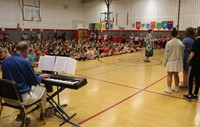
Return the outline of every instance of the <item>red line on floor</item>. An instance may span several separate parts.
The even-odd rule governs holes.
[[[86,119],[78,123],[78,125],[80,125],[94,118],[107,111],[115,107],[116,106],[117,106],[122,103],[134,96],[143,91],[144,91],[151,86],[152,86],[158,82],[164,79],[166,76],[162,78],[157,81],[154,82],[146,87],[135,93],[122,100],[107,108],[101,111]],[[119,83],[118,85],[120,85]],[[123,86],[125,86],[124,84]]]
[[[110,109],[111,109],[116,106],[129,99],[142,91],[143,90],[139,91],[135,93],[132,95],[131,95],[128,97],[124,99],[109,107],[103,110],[88,118],[84,120],[77,124],[80,125],[90,120],[103,113],[109,110]]]
[[[85,76],[77,74],[75,75],[81,76],[87,78],[94,79],[95,80],[104,82],[116,85],[125,87],[132,88],[140,90],[142,89],[134,87],[127,85],[125,85],[121,84],[108,81],[95,78]]]

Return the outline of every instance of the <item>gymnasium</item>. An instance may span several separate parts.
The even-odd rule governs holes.
[[[183,97],[188,94],[188,89],[181,88],[176,91],[165,92],[169,82],[164,60],[167,43],[172,40],[171,32],[175,27],[178,33],[177,37],[180,42],[187,36],[185,30],[191,26],[195,32],[200,25],[200,0],[0,0],[0,63],[2,67],[0,74],[0,100],[1,104],[0,113],[0,127],[60,127],[58,126],[67,127],[200,127],[200,104],[198,100],[188,100]],[[17,116],[21,111],[14,106],[6,105],[6,100],[2,93],[9,95],[13,94],[8,89],[1,87],[4,72],[3,65],[4,61],[18,51],[20,41],[27,42],[29,47],[26,51],[30,51],[25,59],[31,64],[36,76],[46,73],[51,76],[46,79],[43,77],[38,85],[45,86],[47,91],[46,108],[55,112],[52,116],[45,118],[40,116],[43,111],[41,100],[26,109],[22,106],[25,113],[26,118],[21,121],[17,121]],[[147,37],[149,30],[153,30],[152,37],[153,42],[152,45],[153,54],[146,61]],[[184,86],[184,72],[179,71],[179,86]],[[17,91],[18,100],[24,94]],[[172,81],[171,88],[175,87],[174,77],[172,77]],[[27,118],[32,121],[27,122]],[[23,105],[23,101],[19,104]]]

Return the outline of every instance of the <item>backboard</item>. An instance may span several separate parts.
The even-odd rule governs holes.
[[[114,13],[112,12],[102,12],[104,13],[100,13],[100,22],[114,22]]]

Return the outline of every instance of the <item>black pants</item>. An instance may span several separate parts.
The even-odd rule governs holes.
[[[189,90],[189,95],[192,95],[193,87],[193,80],[195,77],[195,83],[196,81],[194,92],[195,95],[198,95],[200,84],[200,66],[199,65],[195,65],[193,66],[189,66],[189,81],[188,79],[189,83],[189,87],[187,88],[189,88],[188,92]]]
[[[48,84],[44,84],[48,93],[51,92],[53,92],[53,86]],[[54,74],[54,72],[52,71],[42,71],[43,73]]]

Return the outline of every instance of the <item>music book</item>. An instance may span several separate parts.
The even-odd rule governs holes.
[[[63,73],[72,74],[74,75],[75,74],[76,66],[77,61],[69,57],[57,56],[50,56],[46,55],[44,56],[40,56],[38,67],[39,70],[46,71],[51,71]]]

